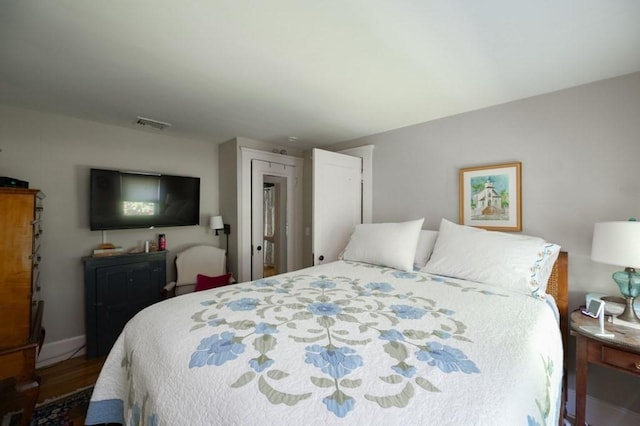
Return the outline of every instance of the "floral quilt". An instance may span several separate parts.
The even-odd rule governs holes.
[[[405,424],[444,425],[546,425],[557,424],[562,377],[562,342],[553,310],[542,300],[491,286],[416,272],[410,273],[363,263],[340,261],[264,279],[176,297],[143,310],[128,323],[106,360],[92,397],[86,424],[113,423],[136,425]]]

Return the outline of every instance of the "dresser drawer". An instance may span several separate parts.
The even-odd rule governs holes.
[[[602,346],[602,362],[624,370],[630,373],[640,375],[640,354],[634,354],[610,347],[606,346]]]

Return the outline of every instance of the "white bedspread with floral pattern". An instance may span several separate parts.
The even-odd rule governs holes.
[[[325,425],[329,424],[442,425],[556,425],[562,373],[562,343],[556,320],[549,306],[541,300],[482,284],[352,262],[339,261],[262,280],[177,297],[146,308],[129,322],[109,355],[94,390],[86,422],[92,424],[112,422],[136,425]]]

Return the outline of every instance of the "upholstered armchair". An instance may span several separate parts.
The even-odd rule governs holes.
[[[217,247],[205,245],[199,245],[188,248],[178,254],[175,261],[176,267],[176,280],[169,283],[164,287],[163,292],[167,298],[175,295],[179,295],[195,291],[198,283],[198,275],[201,275],[201,283],[203,279],[215,280],[219,282],[226,277],[227,284],[232,282],[232,276],[226,276],[226,259],[225,250]]]

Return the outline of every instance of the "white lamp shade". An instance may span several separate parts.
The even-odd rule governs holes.
[[[223,221],[222,216],[211,216],[210,219],[210,228],[215,230],[222,229],[224,228],[224,224]]]
[[[603,222],[595,224],[592,245],[591,259],[598,262],[625,267],[640,268],[640,222],[636,221],[619,221],[615,222]]]

